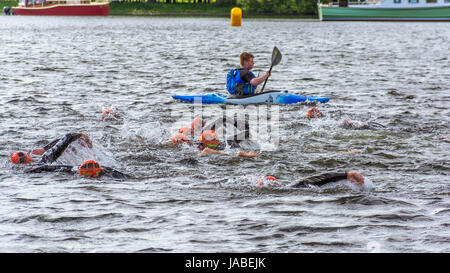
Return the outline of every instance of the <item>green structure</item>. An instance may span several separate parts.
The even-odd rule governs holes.
[[[320,21],[450,21],[450,0],[381,0],[374,2],[355,2],[341,1],[328,4],[324,4],[318,3],[318,10]]]

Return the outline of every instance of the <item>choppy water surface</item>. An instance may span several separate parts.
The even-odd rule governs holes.
[[[4,17],[0,16],[0,122],[0,252],[249,252],[450,252],[449,148],[450,52],[450,29],[447,23],[333,23],[287,20],[245,20],[242,28],[231,28],[227,19],[114,17],[95,18]],[[173,101],[169,95],[203,93],[224,91],[226,71],[238,64],[238,56],[243,51],[251,51],[256,57],[255,71],[263,73],[269,66],[271,50],[276,45],[282,51],[284,60],[275,68],[266,88],[288,90],[306,95],[329,96],[331,101],[317,106],[327,115],[323,120],[307,120],[304,115],[312,103],[280,106],[279,119],[280,144],[275,148],[267,143],[258,143],[262,148],[258,159],[241,159],[233,156],[237,150],[229,149],[230,156],[199,157],[194,147],[174,149],[165,146],[181,116],[193,112],[193,106]],[[136,176],[134,180],[125,181],[106,179],[94,180],[63,173],[23,174],[23,168],[9,164],[10,153],[19,150],[31,150],[67,133],[82,131],[93,139],[96,153],[62,158],[59,163],[78,165],[85,159],[95,158],[103,164]],[[362,191],[345,182],[323,188],[291,189],[288,185],[303,177],[324,171],[356,170],[363,173],[369,186]],[[375,121],[387,127],[375,130],[348,130],[339,126],[346,118],[362,122]],[[113,106],[123,115],[123,120],[104,122],[100,120],[102,110]],[[260,175],[274,175],[282,185],[259,187],[255,185]],[[354,149],[359,153],[344,153]]]

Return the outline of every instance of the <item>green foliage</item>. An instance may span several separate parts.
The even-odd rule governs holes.
[[[117,14],[134,12],[139,13],[152,12],[157,13],[166,12],[166,13],[189,12],[229,13],[229,8],[233,6],[237,6],[241,7],[246,15],[256,14],[277,15],[317,15],[317,0],[201,0],[169,0],[169,5],[167,0],[119,0],[111,2],[110,9],[111,14]],[[0,9],[4,6],[12,7],[17,6],[17,0],[0,0]],[[324,3],[332,0],[320,0]]]
[[[218,6],[225,6],[236,5],[236,0],[216,0],[215,3]]]
[[[119,2],[110,2],[110,15],[117,15],[129,14],[138,15],[153,15],[164,14],[168,15],[187,14],[208,14],[212,15],[217,14],[228,14],[232,6],[217,6],[214,4],[198,4],[180,3],[172,4],[158,3],[136,2],[123,1]]]
[[[0,3],[1,13],[3,13],[3,7],[6,6],[10,7],[14,7],[18,5],[18,0],[0,0]]]
[[[317,14],[317,0],[237,0],[237,4],[243,8],[243,10],[249,13],[264,13],[268,14],[272,13],[281,14]]]

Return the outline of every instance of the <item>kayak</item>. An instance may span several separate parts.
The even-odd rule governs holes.
[[[269,91],[265,92],[247,96],[233,96],[227,97],[226,95],[219,93],[202,94],[194,95],[173,95],[172,97],[177,100],[193,103],[214,104],[228,103],[231,104],[258,104],[262,103],[269,104],[293,104],[308,101],[317,101],[323,103],[330,101],[328,97],[320,97],[297,95],[289,93],[286,91]]]

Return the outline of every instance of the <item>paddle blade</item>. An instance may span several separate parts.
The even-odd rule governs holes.
[[[276,47],[274,47],[272,55],[272,66],[274,66],[280,63],[282,56],[282,55],[278,48]]]

